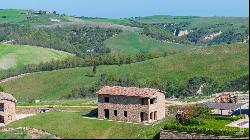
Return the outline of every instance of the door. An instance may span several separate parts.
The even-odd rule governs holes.
[[[154,114],[154,120],[157,120],[157,111],[155,111]]]
[[[104,109],[104,114],[105,114],[104,118],[107,119],[109,119],[109,110],[108,109]]]
[[[143,122],[144,121],[143,116],[143,112],[141,112],[140,115],[140,121]]]
[[[0,116],[0,123],[4,123],[4,116]]]

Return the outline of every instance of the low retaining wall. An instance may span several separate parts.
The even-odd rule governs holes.
[[[160,133],[160,139],[236,139],[235,137],[227,136],[217,136],[211,135],[199,134],[193,133],[181,132],[175,131],[165,130],[161,130]],[[243,137],[245,138],[236,138],[239,139],[250,139],[247,137]]]

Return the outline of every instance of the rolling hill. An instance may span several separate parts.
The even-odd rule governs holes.
[[[50,13],[43,13],[41,14],[37,11],[30,10],[12,9],[0,9],[0,23],[20,24],[25,25],[34,25],[51,24],[56,23],[59,21],[67,21],[65,17],[56,14]]]
[[[103,65],[97,67],[97,77],[88,77],[84,75],[92,72],[92,67],[76,68],[67,69],[45,72],[34,73],[30,75],[1,84],[7,92],[12,94],[20,101],[26,101],[30,99],[38,99],[49,100],[60,99],[70,94],[73,89],[93,84],[96,80],[100,78],[100,75],[104,73],[112,75],[116,77],[133,77],[139,81],[145,83],[154,81],[158,83],[163,83],[167,80],[174,80],[181,84],[185,84],[189,78],[196,76],[207,76],[212,78],[220,84],[230,80],[233,80],[241,76],[249,74],[249,49],[248,44],[242,44],[223,45],[208,47],[201,47],[195,48],[169,56],[136,63],[118,66],[114,65],[109,66]]]
[[[20,68],[27,64],[38,64],[41,62],[45,62],[49,61],[53,59],[58,60],[63,59],[70,56],[74,56],[72,54],[64,52],[51,49],[38,47],[25,45],[8,45],[0,44],[0,70],[2,70],[12,68]]]
[[[192,46],[190,45],[180,45],[171,43],[167,43],[162,41],[156,40],[147,36],[143,35],[138,32],[123,32],[119,34],[109,39],[108,39],[104,42],[106,47],[110,48],[111,49],[111,53],[115,54],[116,53],[130,55],[134,55],[140,52],[141,51],[147,53],[162,53],[166,51],[172,51],[176,52],[177,51],[181,51],[186,50],[192,48]]]

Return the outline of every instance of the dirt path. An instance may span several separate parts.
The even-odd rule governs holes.
[[[202,103],[213,100],[213,98],[209,98],[211,99],[204,99],[199,101],[193,102],[186,102],[176,101],[172,101],[166,100],[166,106],[180,105],[191,105],[195,104]]]
[[[17,79],[23,77],[27,75],[30,75],[32,73],[24,73],[26,74],[22,74],[15,76],[11,77],[1,80],[0,79],[0,84],[11,80]]]
[[[51,107],[56,108],[57,106],[57,108],[61,107],[68,108],[97,108],[97,106],[70,106],[56,105],[36,105],[38,106],[34,105],[36,106],[18,106],[16,107],[23,108],[38,108],[49,107],[53,106]]]

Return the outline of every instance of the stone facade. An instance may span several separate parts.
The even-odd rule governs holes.
[[[16,112],[15,114],[16,106],[16,99],[12,96],[9,94],[1,92],[0,95],[0,123],[2,123],[7,124],[16,120]]]
[[[99,94],[98,97],[98,118],[101,119],[107,119],[123,121],[134,122],[144,122],[151,123],[158,120],[161,120],[165,118],[165,96],[162,92],[158,92],[152,97],[145,97],[117,95]]]
[[[247,137],[243,137],[239,138],[227,136],[219,136],[209,135],[201,134],[191,133],[183,132],[173,131],[165,130],[161,130],[160,135],[160,139],[250,139]]]

